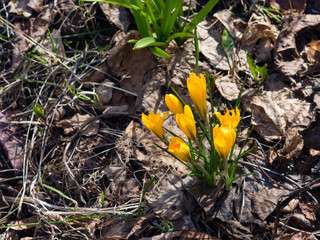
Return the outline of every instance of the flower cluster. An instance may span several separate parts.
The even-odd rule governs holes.
[[[191,73],[187,79],[187,86],[190,96],[196,110],[193,110],[191,106],[184,103],[178,94],[174,95],[170,94],[165,95],[165,102],[168,108],[173,114],[179,127],[189,140],[186,142],[175,135],[171,138],[171,142],[167,142],[163,126],[163,122],[170,114],[160,112],[156,114],[151,110],[148,116],[142,113],[142,120],[146,127],[163,141],[169,148],[164,150],[186,165],[195,175],[206,178],[209,183],[215,184],[217,176],[221,175],[227,188],[230,188],[234,179],[235,168],[240,155],[230,164],[231,153],[235,143],[237,134],[237,128],[241,119],[238,107],[232,110],[227,109],[224,115],[219,112],[215,112],[212,114],[208,114],[207,99],[207,83],[205,78],[201,73],[199,78],[195,73]],[[204,139],[208,140],[209,144],[204,144]],[[195,118],[195,112],[200,116]],[[208,150],[207,145],[213,146]]]

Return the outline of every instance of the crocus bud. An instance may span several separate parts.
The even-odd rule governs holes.
[[[169,145],[168,150],[177,157],[184,161],[189,162],[192,160],[192,159],[189,146],[186,144],[185,144],[183,140],[177,137],[173,137],[171,138],[171,142]]]
[[[185,134],[188,138],[195,141],[196,139],[196,127],[194,117],[191,108],[187,105],[185,105],[184,108],[184,113],[176,115],[176,121],[179,127]]]
[[[205,77],[201,74],[200,75],[200,79],[195,73],[191,73],[187,79],[187,87],[191,98],[199,115],[205,120],[207,117],[207,112],[206,93],[207,90],[206,85],[206,81]]]
[[[216,125],[213,130],[214,146],[216,150],[222,159],[226,159],[228,156],[233,145],[234,145],[236,138],[236,133],[234,129],[229,125]]]
[[[183,106],[182,105],[178,98],[172,94],[166,94],[165,97],[165,102],[170,111],[174,114],[180,114],[184,112]]]

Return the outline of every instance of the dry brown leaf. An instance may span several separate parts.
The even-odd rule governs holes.
[[[111,87],[115,84],[113,82],[107,79],[103,82],[103,83],[96,88],[95,91],[98,96],[98,98],[101,104],[104,105],[108,104],[111,100],[113,95],[113,88]]]
[[[310,40],[303,35],[306,31],[312,31],[316,32],[320,30],[320,15],[303,15],[299,16],[290,16],[284,19],[283,22],[282,28],[277,40],[277,44],[275,62],[277,67],[281,73],[289,77],[297,74],[304,75],[311,72],[319,72],[319,61],[308,61],[307,56],[307,52],[311,51],[309,54],[309,58],[318,57],[317,43],[311,43],[311,49],[306,45],[310,44]]]
[[[224,26],[235,39],[239,40],[242,38],[243,34],[244,31],[248,24],[235,16],[234,13],[229,10],[225,9],[226,10],[222,10],[214,14],[214,18],[215,16]]]
[[[298,207],[299,201],[298,199],[291,199],[289,203],[280,210],[285,213],[289,213],[296,209],[297,205]]]
[[[158,138],[151,133],[145,126],[136,122],[132,121],[127,127],[119,144],[118,149],[125,154],[125,160],[127,161],[133,157],[143,163],[145,168],[149,170],[154,169],[152,170],[158,171],[161,169],[171,167],[176,170],[175,174],[180,176],[184,176],[191,172],[184,165],[154,145],[156,143],[163,147],[165,147]],[[174,120],[170,117],[164,122],[164,126],[166,127],[180,136],[183,136],[181,130],[179,130]]]
[[[277,205],[277,202],[284,196],[290,193],[290,191],[281,189],[272,188],[270,189],[265,189],[255,193],[252,197],[253,208],[252,211],[253,212],[258,215],[261,220],[265,220],[275,209]]]
[[[315,109],[318,110],[320,110],[320,93],[315,93],[313,99],[313,101],[316,105]]]
[[[313,40],[309,43],[309,47],[306,54],[307,54],[307,58],[309,62],[313,62],[320,61],[320,40]]]
[[[223,98],[224,98],[229,101],[235,101],[238,97],[240,90],[237,85],[236,82],[235,78],[230,75],[225,75],[227,76],[224,76],[216,78],[215,83],[215,85],[218,89]]]
[[[248,107],[252,112],[251,124],[255,127],[254,129],[258,132],[261,137],[268,141],[281,139],[287,132],[291,128],[296,128],[299,130],[306,128],[312,119],[311,104],[305,101],[292,97],[292,92],[286,89],[284,89],[277,91],[266,91],[260,96],[255,95],[251,96],[249,91],[243,94],[241,99]]]
[[[128,238],[131,239],[137,239],[141,236],[143,231],[145,230],[148,225],[150,225],[154,218],[155,217],[153,213],[149,214],[140,218],[136,223],[134,227],[133,227],[128,235]]]
[[[9,162],[7,164],[8,167],[5,168],[11,168],[11,167],[17,171],[19,171],[22,169],[23,161],[23,153],[24,139],[20,136],[17,134],[18,130],[18,127],[11,125],[9,121],[8,121],[3,113],[0,113],[0,146],[4,151]]]
[[[294,227],[301,229],[311,229],[313,228],[312,223],[308,220],[304,214],[299,213],[295,213],[291,215],[290,215],[289,219],[288,224],[293,226]]]
[[[22,16],[27,18],[31,17],[32,13],[32,7],[31,9],[29,5],[28,7],[29,0],[22,0],[18,1],[10,1],[8,5],[9,9],[10,7],[9,13],[14,13]]]
[[[220,240],[220,239],[209,235],[205,233],[200,232],[186,231],[175,231],[177,232],[164,233],[155,236],[149,237],[140,238],[139,240],[177,240],[175,239],[184,240]]]
[[[100,2],[99,4],[103,12],[109,21],[114,24],[120,29],[125,32],[127,32],[129,27],[132,23],[132,19],[130,11],[127,8],[119,6],[112,4],[106,3],[102,3]]]
[[[35,11],[37,12],[41,12],[43,8],[43,0],[29,0],[27,4],[27,5]]]
[[[207,30],[206,28],[210,26],[209,22],[204,21],[199,24],[200,26],[197,30],[199,42],[199,50],[207,59],[212,67],[222,70],[229,70],[229,66],[226,55],[222,47],[221,43],[221,39],[223,28],[222,24],[218,24],[214,25],[211,29]]]
[[[102,229],[100,235],[99,233],[99,238],[101,239],[116,240],[124,240],[128,239],[128,235],[136,224],[137,224],[137,220],[135,219],[128,220],[124,221],[123,218],[112,218],[107,221],[103,223],[100,227]]]
[[[303,139],[296,128],[292,128],[287,130],[286,133],[285,137],[286,137],[284,146],[283,147],[280,152],[280,155],[287,159],[297,158],[300,154],[304,145]]]
[[[316,114],[315,118],[304,132],[303,135],[304,140],[305,144],[306,147],[318,150],[320,150],[320,112],[316,110]]]
[[[208,185],[206,182],[200,179],[195,179],[194,181],[190,181],[186,183],[185,182],[186,188],[186,190],[192,195],[199,205],[204,211],[206,216],[207,217],[211,218],[213,214],[214,208],[217,201],[222,195],[224,192],[224,185],[223,181],[219,181],[216,186],[213,187]]]
[[[11,71],[14,71],[18,67],[22,60],[21,56],[34,45],[28,41],[24,35],[24,34],[32,38],[35,42],[39,42],[44,36],[48,29],[49,24],[52,18],[54,18],[55,14],[53,14],[51,9],[49,6],[39,17],[33,18],[28,21],[19,22],[15,23],[15,36],[13,40],[14,45],[12,62]]]
[[[299,203],[299,207],[307,219],[313,222],[315,222],[317,218],[316,217],[314,209],[309,208],[308,206],[300,202]]]
[[[106,196],[110,199],[116,199],[117,203],[119,204],[123,204],[129,200],[133,198],[137,198],[139,197],[141,193],[140,189],[141,187],[137,179],[133,177],[129,174],[127,170],[128,170],[125,166],[118,164],[114,165],[109,165],[105,167],[102,171],[102,174],[107,176],[106,177],[110,180],[110,184],[106,190],[104,191]]]
[[[235,39],[236,41],[241,42],[241,47],[238,51],[234,56],[237,63],[236,68],[240,70],[249,70],[247,66],[246,55],[248,53],[255,56],[256,62],[264,62],[271,59],[272,50],[274,50],[274,44],[279,33],[276,27],[269,20],[266,16],[262,14],[258,15],[255,13],[253,13],[247,24],[242,19],[238,18],[229,10],[221,10],[213,16],[219,19],[219,20]]]
[[[261,192],[267,192],[268,188],[266,187],[271,187],[265,178],[267,178],[258,170],[254,169],[250,170],[245,166],[241,167],[239,165],[236,174],[242,174],[251,172],[255,174],[244,178],[238,179],[234,182],[233,187],[230,191],[225,191],[223,195],[215,202],[215,207],[206,213],[210,219],[213,218],[217,218],[222,221],[230,223],[238,232],[247,233],[251,233],[245,228],[246,224],[250,224],[254,223],[261,226],[263,225],[263,221],[259,218],[252,212],[253,202],[256,200],[253,198]],[[231,221],[236,220],[233,222]]]
[[[249,21],[246,29],[242,36],[241,43],[242,46],[251,46],[252,51],[248,52],[252,54],[256,57],[256,62],[265,62],[271,59],[271,54],[274,49],[274,45],[279,34],[279,32],[275,25],[273,25],[265,15],[258,15],[253,13]],[[255,46],[259,39],[260,40],[257,46]]]
[[[306,240],[317,240],[317,239],[314,235],[304,232],[300,231],[302,232],[297,233],[292,236],[290,240],[303,240],[301,239]]]
[[[268,18],[264,15],[258,15],[254,13],[253,13],[249,20],[248,25],[248,26],[243,34],[241,41],[241,44],[246,45],[250,45],[256,42],[260,39],[264,38],[268,38],[274,41],[275,42],[279,34],[279,32],[276,27],[276,26],[272,25]],[[259,49],[259,51],[261,50],[263,49]]]
[[[56,55],[54,57],[50,55],[50,57],[48,54],[44,54],[47,52],[42,48],[38,47],[35,48],[40,52],[38,53],[43,53],[43,57],[49,62],[57,64],[60,63],[58,58],[64,58],[65,56],[66,58],[64,45],[62,41],[61,34],[60,30],[55,29],[51,30],[51,34],[53,43],[52,45],[51,39],[46,39],[41,42],[42,45],[45,49],[50,51]]]
[[[186,80],[190,73],[194,71],[195,56],[194,55],[194,42],[192,39],[188,39],[180,48],[173,42],[170,43],[166,51],[172,56],[169,60],[167,69],[170,74],[169,79],[166,80],[171,83],[174,87],[177,86],[175,89],[182,97],[187,94],[181,91],[186,88]],[[208,66],[204,66],[200,60],[199,63],[199,72],[204,72],[200,70],[203,68],[208,69]]]
[[[196,229],[190,215],[186,214],[193,211],[190,207],[195,207],[194,203],[194,199],[185,194],[184,188],[182,180],[178,177],[172,171],[168,171],[164,173],[157,173],[159,181],[155,183],[151,190],[150,189],[146,195],[146,199],[149,205],[152,209],[155,214],[161,216],[166,219],[170,219],[170,221],[173,221],[175,229],[180,230],[194,230]],[[194,179],[190,178],[188,179],[191,181]]]
[[[82,125],[83,124],[87,121],[93,117],[88,114],[82,115],[78,113],[77,113],[70,119],[64,119],[60,121],[56,124],[58,127],[62,127],[64,130],[64,134],[69,134],[73,132],[78,131]],[[98,133],[99,129],[99,121],[98,119],[96,120],[91,122],[81,129],[81,131],[80,135],[85,136],[90,136],[95,135]]]
[[[155,56],[147,49],[133,50],[133,44],[129,44],[127,40],[134,39],[138,39],[139,34],[135,31],[129,31],[127,35],[122,32],[116,33],[113,38],[112,43],[114,47],[110,49],[108,61],[109,70],[110,75],[116,76],[120,78],[120,87],[136,94],[140,91],[143,84],[151,79],[154,73],[157,63]]]
[[[77,2],[66,0],[57,0],[56,4],[57,4],[56,10],[57,9],[58,11],[60,16],[59,17],[59,22],[57,22],[62,24],[58,27],[61,29],[61,33],[63,36],[66,35],[72,35],[80,33],[85,27],[85,20],[84,11],[75,3]]]
[[[317,238],[311,234],[307,233],[308,232],[300,231],[302,232],[294,233],[296,232],[292,233],[289,233],[281,234],[281,237],[274,238],[277,240],[317,240]]]
[[[157,113],[159,109],[163,109],[165,108],[164,95],[161,91],[162,87],[166,86],[165,71],[159,69],[157,73],[156,73],[151,77],[149,81],[142,86],[137,99],[136,101],[136,105],[135,107],[137,111],[148,111],[152,110]]]
[[[275,166],[276,168],[277,166],[274,165],[281,165],[281,169],[285,169],[292,163],[293,159],[298,158],[300,155],[302,151],[304,145],[304,141],[297,128],[292,128],[287,130],[284,137],[285,137],[285,142],[283,147],[279,150],[274,149],[270,149],[269,160],[270,164]]]
[[[279,11],[285,15],[299,15],[303,14],[306,8],[306,6],[307,0],[283,0],[268,0],[270,1],[266,1],[269,7]]]

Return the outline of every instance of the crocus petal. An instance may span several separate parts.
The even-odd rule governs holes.
[[[241,118],[239,108],[238,110],[237,106],[235,110],[228,111],[230,110],[226,109],[226,111],[225,115],[223,115],[219,112],[215,112],[214,115],[216,115],[220,122],[221,126],[230,126],[234,129],[237,128],[237,127],[239,123]]]
[[[235,142],[236,138],[236,133],[234,129],[230,126],[222,126],[216,125],[213,130],[214,144],[214,146],[216,150],[222,159],[226,159],[229,154],[231,149]]]
[[[184,112],[183,107],[181,103],[177,97],[172,94],[166,94],[165,97],[165,101],[167,106],[172,113],[177,114],[179,113],[180,114]]]
[[[176,117],[176,121],[180,129],[185,133],[188,138],[192,140],[196,140],[196,129],[195,122],[191,108],[187,105],[185,105],[184,108],[184,113],[182,114],[177,114]]]
[[[146,127],[157,136],[161,139],[165,139],[165,134],[163,128],[163,122],[168,115],[170,114],[166,113],[161,114],[163,113],[161,111],[157,114],[153,114],[155,113],[151,110],[149,114],[150,115],[144,115],[146,114],[142,113],[142,120]]]
[[[173,154],[182,160],[188,162],[192,160],[192,159],[189,146],[185,144],[183,140],[177,137],[173,137],[172,139],[171,137],[171,142],[169,145],[168,150]]]
[[[206,93],[207,90],[206,85],[206,81],[205,77],[201,74],[200,75],[200,79],[195,73],[191,73],[187,79],[187,87],[191,98],[194,104],[197,111],[202,118],[205,119],[207,118],[207,112]]]

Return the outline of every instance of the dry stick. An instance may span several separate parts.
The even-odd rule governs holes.
[[[86,127],[86,126],[94,121],[99,119],[103,117],[110,117],[121,116],[125,115],[126,116],[130,114],[127,112],[108,112],[88,119],[82,124],[74,135],[69,141],[65,148],[63,155],[63,161],[66,168],[70,176],[75,183],[79,186],[78,182],[76,180],[74,175],[68,165],[67,160],[67,152],[70,146],[75,139],[79,136],[82,131],[82,129]]]
[[[276,220],[275,218],[273,232],[272,240],[274,240],[277,234],[279,222],[280,222],[280,205],[283,200],[282,199],[282,195],[278,201],[277,200],[276,213]]]
[[[311,235],[316,235],[320,234],[320,231],[319,230],[312,232],[310,232],[300,229],[289,226],[281,222],[279,222],[280,226],[281,224],[282,226],[287,228],[296,232],[304,232]]]
[[[105,208],[96,208],[78,207],[76,212],[73,207],[61,206],[59,206],[51,204],[39,199],[36,199],[36,200],[41,206],[49,208],[54,210],[43,212],[44,215],[54,214],[67,215],[82,215],[103,214],[113,214],[126,215],[130,215],[136,211],[139,205],[139,203],[127,204],[125,204],[117,206]],[[25,204],[28,204],[35,208],[34,203],[35,199],[34,198],[24,196],[22,200]],[[16,201],[15,197],[6,196],[5,199],[9,202],[14,202]],[[58,211],[53,211],[56,210]]]

